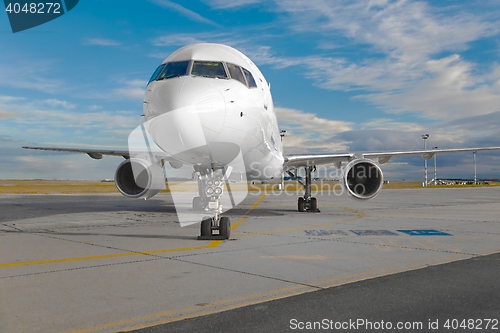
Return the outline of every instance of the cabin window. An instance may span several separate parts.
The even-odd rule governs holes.
[[[247,84],[244,76],[240,67],[236,65],[229,63],[226,64],[230,74],[231,78],[236,80],[247,86]]]
[[[156,70],[155,70],[150,79],[148,82],[148,86],[153,80],[157,80],[156,79],[165,66],[165,64],[160,65]]]
[[[194,61],[191,72],[192,75],[199,76],[215,78],[220,78],[227,79],[228,77],[222,62],[204,61]]]
[[[254,87],[258,87],[257,86],[252,74],[247,70],[243,68],[242,69],[244,74],[247,81],[248,85],[250,88]]]
[[[187,75],[187,73],[189,65],[189,59],[188,61],[184,61],[172,62],[166,63],[164,69],[159,76],[157,80],[169,79],[170,78],[182,76]]]

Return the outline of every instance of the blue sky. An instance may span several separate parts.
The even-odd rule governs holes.
[[[430,1],[348,0],[342,1],[260,0],[142,1],[86,0],[81,2],[72,11],[51,22],[16,34],[11,33],[6,13],[0,15],[0,178],[91,179],[112,178],[121,159],[109,157],[96,161],[82,155],[27,151],[19,147],[28,144],[93,147],[126,147],[127,136],[141,121],[143,92],[150,75],[161,61],[176,49],[186,44],[204,41],[228,44],[248,55],[260,68],[270,83],[281,128],[286,129],[285,148],[287,153],[338,151],[373,151],[419,149],[423,147],[421,134],[429,133],[428,147],[446,148],[500,146],[500,3],[494,0],[470,1]],[[438,155],[439,177],[472,177],[472,154]],[[387,179],[422,179],[422,158],[396,159],[383,167]],[[480,152],[478,156],[479,177],[500,177],[500,153]]]

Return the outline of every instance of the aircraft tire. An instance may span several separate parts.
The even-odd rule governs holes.
[[[313,211],[317,211],[317,199],[314,197],[313,196],[310,200],[310,210]]]
[[[303,197],[299,197],[298,200],[298,211],[301,212],[305,212],[306,210],[305,203],[306,205],[305,199]]]
[[[229,239],[230,237],[231,229],[231,225],[229,217],[222,217],[220,218],[219,227],[219,231],[220,235],[224,237],[224,239]]]
[[[202,221],[201,222],[201,236],[204,237],[211,236],[212,234],[212,228],[211,230],[212,224],[212,218],[210,217],[204,217]]]

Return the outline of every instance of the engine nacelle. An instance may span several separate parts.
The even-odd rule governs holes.
[[[115,174],[115,184],[119,191],[125,196],[133,198],[149,198],[159,193],[165,187],[165,181],[164,174],[161,167],[145,159],[131,158],[121,163],[118,167]]]
[[[383,173],[379,166],[369,159],[360,158],[353,160],[347,164],[344,170],[344,186],[349,196],[356,199],[365,200],[373,198],[379,193],[383,185]]]

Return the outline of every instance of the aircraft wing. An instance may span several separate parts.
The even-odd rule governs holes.
[[[104,155],[113,156],[121,156],[126,159],[127,159],[141,153],[150,153],[146,152],[131,152],[128,150],[115,150],[111,149],[107,150],[95,149],[66,148],[52,147],[34,147],[24,146],[21,148],[28,149],[39,150],[52,151],[65,152],[80,153],[84,153],[88,155],[94,159],[102,159]],[[165,153],[156,151],[152,153],[155,157],[163,159],[169,161],[177,162],[177,160],[173,158],[169,155]]]
[[[79,153],[83,153],[88,154],[91,158],[96,159],[102,159],[104,155],[117,156],[121,156],[126,159],[130,158],[130,154],[128,150],[108,150],[90,149],[68,148],[46,147],[36,147],[24,146],[21,148],[28,149],[38,150],[51,151],[66,152]]]
[[[284,165],[284,170],[309,166],[331,164],[335,164],[337,168],[340,168],[342,162],[348,162],[354,159],[361,158],[366,158],[376,160],[381,164],[387,163],[392,157],[405,156],[411,156],[420,155],[426,160],[430,159],[436,154],[447,153],[470,152],[496,150],[500,150],[500,147],[485,147],[483,148],[469,148],[447,149],[418,150],[410,151],[375,152],[359,153],[317,154],[291,155],[285,158]]]

